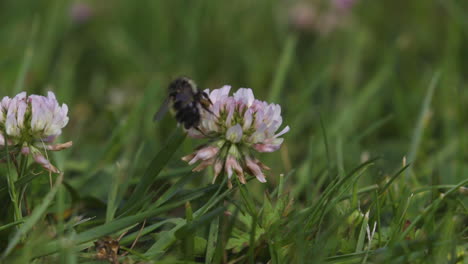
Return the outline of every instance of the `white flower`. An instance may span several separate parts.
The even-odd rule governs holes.
[[[40,150],[48,150],[55,151],[61,150],[71,146],[72,142],[54,145],[49,145],[55,138],[61,134],[62,128],[66,126],[69,120],[68,115],[68,108],[66,104],[59,105],[53,92],[49,92],[47,97],[36,95],[27,96],[26,92],[22,92],[12,98],[4,97],[0,103],[0,147],[6,145],[4,134],[5,132],[8,139],[8,145],[17,145],[21,147],[21,154],[32,154],[35,161],[48,170],[54,172],[59,172],[45,157]]]
[[[27,105],[26,100],[26,92],[22,92],[10,100],[9,101],[7,111],[6,110],[5,130],[8,136],[15,138],[17,137],[21,137],[21,129],[24,128],[24,118],[26,110]]]
[[[55,97],[54,93],[48,91],[48,97],[34,95],[28,96],[32,107],[31,124],[32,133],[37,134],[39,137],[44,138],[55,137],[61,134],[61,129],[66,126],[69,120],[68,115],[68,108],[66,104],[64,104],[60,107]]]
[[[229,96],[231,86],[223,86],[222,88],[211,91],[205,90],[213,104],[210,109],[212,113],[201,109],[202,118],[199,126],[188,131],[189,136],[196,138],[207,138],[211,139],[211,145],[201,147],[194,153],[182,158],[190,164],[201,161],[200,165],[193,170],[197,171],[213,165],[216,179],[223,169],[230,180],[234,172],[241,182],[245,184],[244,172],[254,176],[261,182],[267,182],[263,171],[269,168],[253,157],[252,149],[258,152],[272,152],[279,149],[283,141],[280,137],[289,131],[289,126],[284,127],[281,131],[277,133],[282,124],[281,107],[276,104],[271,104],[255,99],[252,90],[248,88],[241,88],[235,92],[233,96]],[[207,150],[210,154],[209,158],[205,158],[201,153],[205,153]]]

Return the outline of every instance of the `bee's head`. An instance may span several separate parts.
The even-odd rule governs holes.
[[[195,95],[198,91],[196,83],[191,79],[187,77],[179,77],[171,82],[169,86],[170,93],[171,92],[191,92]]]

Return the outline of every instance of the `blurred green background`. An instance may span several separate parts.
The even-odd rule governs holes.
[[[275,187],[281,173],[287,175],[286,185],[295,200],[296,208],[306,207],[318,199],[335,175],[343,176],[366,160],[378,157],[376,164],[366,171],[353,188],[380,188],[403,164],[412,164],[392,186],[396,198],[390,194],[382,213],[383,227],[401,214],[401,220],[392,232],[399,233],[404,220],[416,218],[432,198],[436,198],[445,188],[426,188],[431,185],[457,184],[468,177],[468,0],[369,0],[297,1],[247,0],[225,1],[214,0],[128,1],[121,0],[77,1],[53,0],[45,1],[0,0],[0,96],[12,96],[21,91],[45,95],[48,90],[54,91],[59,101],[69,105],[70,122],[57,142],[73,141],[73,148],[52,154],[56,166],[65,171],[65,182],[82,197],[93,201],[75,209],[76,214],[103,216],[111,182],[122,182],[121,193],[138,181],[149,161],[166,142],[177,123],[169,116],[156,124],[151,119],[166,97],[168,82],[181,75],[190,76],[200,87],[213,89],[229,83],[234,89],[250,86],[258,99],[282,105],[284,125],[291,126],[280,152],[258,155],[264,163],[272,167],[266,185],[253,181],[248,186],[259,201],[263,198],[263,189]],[[204,141],[187,139],[166,167],[159,182],[163,186],[191,169],[178,158],[187,154]],[[34,207],[50,189],[46,175],[33,180],[28,193],[30,207]],[[460,212],[466,218],[466,195],[444,209]],[[192,187],[211,183],[211,175],[195,178]],[[410,201],[411,193],[432,190]],[[453,223],[450,212],[442,223]],[[358,201],[369,205],[370,195]],[[425,225],[425,232],[435,230],[430,224]],[[338,234],[339,241],[347,237]],[[332,250],[322,255],[336,254]],[[460,227],[453,227],[456,235]],[[352,209],[358,202],[353,199]]]
[[[261,160],[273,168],[267,179],[272,184],[276,183],[280,173],[289,174],[288,186],[300,198],[313,199],[325,180],[324,169],[333,166],[342,175],[368,158],[381,157],[376,166],[362,178],[362,185],[374,184],[400,168],[404,158],[413,165],[402,180],[414,187],[436,184],[456,184],[468,176],[468,2],[463,0],[379,1],[357,0],[348,7],[337,7],[334,1],[272,1],[268,0],[204,1],[62,1],[31,1],[1,0],[0,5],[0,82],[1,96],[13,96],[21,90],[41,94],[51,89],[70,109],[70,121],[60,140],[74,142],[73,148],[54,155],[58,167],[64,169],[68,180],[87,195],[105,200],[109,178],[117,170],[143,170],[151,156],[160,148],[177,124],[169,117],[158,123],[152,122],[152,117],[165,98],[168,82],[181,75],[191,76],[202,88],[218,88],[228,83],[234,88],[251,87],[258,99],[281,104],[285,123],[291,127],[280,152],[261,156]],[[167,174],[188,170],[187,166],[175,158],[166,170]],[[176,157],[189,153],[200,141],[186,140]],[[210,176],[198,180],[207,183]]]

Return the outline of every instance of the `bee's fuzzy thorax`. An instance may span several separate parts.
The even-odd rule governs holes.
[[[172,113],[179,124],[183,125],[185,129],[195,128],[199,126],[201,118],[200,113],[202,108],[208,111],[211,104],[208,96],[203,92],[198,90],[194,81],[186,77],[179,77],[171,82],[169,85],[169,96],[165,103],[158,112],[155,116],[155,120],[158,120],[163,113],[165,108],[170,108]]]

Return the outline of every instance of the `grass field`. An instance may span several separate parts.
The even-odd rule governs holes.
[[[135,1],[113,0],[78,2],[60,0],[28,1],[2,0],[0,6],[0,97],[13,97],[21,91],[42,96],[53,90],[59,103],[67,103],[69,120],[57,142],[73,141],[73,146],[59,152],[47,152],[48,158],[63,174],[49,173],[36,164],[31,157],[10,153],[7,146],[0,144],[0,263],[409,263],[468,263],[468,2],[463,0],[307,1],[238,0],[234,1]],[[180,75],[190,76],[202,88],[217,89],[229,83],[234,91],[241,87],[251,87],[257,99],[281,105],[284,126],[291,127],[279,151],[254,154],[272,169],[266,175],[267,183],[260,183],[250,174],[244,186],[234,179],[232,189],[227,187],[224,173],[212,184],[213,171],[191,172],[193,167],[180,159],[207,141],[188,137],[170,114],[158,122],[152,122],[153,116],[165,99],[169,82]],[[0,122],[1,133],[6,134],[5,126]]]

